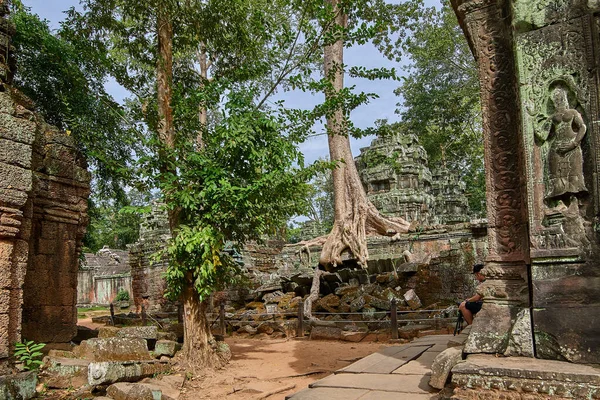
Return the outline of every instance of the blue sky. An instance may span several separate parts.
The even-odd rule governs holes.
[[[394,112],[399,98],[392,92],[400,85],[394,81],[371,81],[359,79],[355,80],[346,78],[346,85],[356,85],[356,91],[377,93],[379,98],[373,100],[368,104],[355,109],[351,114],[351,118],[355,125],[361,128],[371,127],[377,119],[387,119],[391,122],[398,121],[399,117]],[[57,28],[64,17],[64,11],[73,6],[79,9],[79,0],[23,0],[24,4],[41,17],[48,20],[52,28]],[[394,67],[401,73],[399,64],[386,60],[372,45],[361,45],[345,50],[345,63],[351,66],[360,65],[367,67]],[[311,162],[319,158],[328,157],[327,139],[324,134],[310,138],[300,146],[307,162]],[[289,107],[308,108],[322,100],[322,98],[301,92],[288,92],[277,95],[277,99],[284,99]],[[121,100],[129,95],[126,91],[113,82],[107,82],[107,89],[115,99]],[[360,139],[351,139],[353,155],[356,156],[360,153],[359,149],[369,145],[373,136]],[[434,3],[432,0],[426,3]]]

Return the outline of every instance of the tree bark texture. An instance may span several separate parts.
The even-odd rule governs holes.
[[[328,142],[331,161],[341,161],[333,171],[335,218],[334,226],[323,247],[319,263],[328,269],[330,269],[342,264],[342,252],[349,250],[361,266],[366,267],[368,258],[366,236],[370,234],[391,235],[407,232],[410,226],[408,222],[400,218],[389,218],[382,216],[372,203],[368,200],[353,159],[343,109],[339,108],[327,119]],[[331,80],[332,88],[326,95],[327,100],[334,97],[343,89],[344,82],[343,61],[343,40],[341,39],[325,47],[324,55],[325,67],[325,76]],[[336,12],[335,22],[338,26],[347,27],[347,16],[340,12],[338,6],[339,0],[327,0]]]
[[[193,277],[188,273],[188,283],[184,289],[182,297],[184,309],[184,337],[183,354],[188,368],[192,370],[199,368],[218,368],[224,365],[229,360],[230,354],[226,348],[219,352],[219,346],[210,332],[209,322],[207,317],[208,301],[201,301],[193,285]]]
[[[173,28],[169,13],[164,7],[159,5],[157,19],[158,54],[157,61],[157,93],[158,115],[158,137],[162,147],[158,151],[161,173],[176,173],[176,171],[169,171],[171,152],[175,146],[175,132],[173,119],[172,100],[173,56]],[[176,231],[178,224],[178,214],[177,210],[169,210],[169,223],[171,234]]]

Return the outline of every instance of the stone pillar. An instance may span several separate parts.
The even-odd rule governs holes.
[[[482,106],[486,172],[489,253],[484,272],[488,279],[480,288],[485,300],[483,308],[475,319],[472,331],[466,343],[465,353],[506,353],[532,356],[531,333],[531,321],[529,315],[528,268],[529,260],[529,244],[526,193],[526,178],[518,91],[510,21],[510,4],[505,0],[453,0],[453,6],[468,37],[474,54],[478,62]],[[515,339],[511,333],[516,323],[519,327],[520,335]]]

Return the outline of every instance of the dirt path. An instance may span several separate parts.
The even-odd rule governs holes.
[[[185,400],[208,399],[254,400],[265,399],[269,400],[282,399],[287,395],[308,387],[308,384],[329,375],[334,371],[376,351],[388,344],[382,343],[357,343],[326,341],[318,341],[287,339],[271,340],[230,338],[226,340],[232,351],[232,361],[223,369],[210,372],[205,376],[186,381],[184,392],[180,398]],[[269,392],[277,392],[270,396]]]

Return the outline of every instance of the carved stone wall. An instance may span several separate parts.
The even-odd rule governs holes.
[[[426,151],[419,143],[416,135],[408,133],[393,133],[395,134],[375,138],[369,147],[361,149],[361,154],[355,159],[363,185],[370,201],[384,214],[403,218],[409,221],[418,221],[422,224],[450,224],[469,221],[469,212],[468,201],[465,195],[465,186],[455,174],[446,169],[440,169],[434,177],[428,166],[428,159]]]
[[[529,243],[526,192],[525,160],[521,130],[519,101],[509,4],[503,1],[487,0],[457,0],[452,3],[471,42],[471,47],[477,60],[481,92],[485,154],[489,252],[484,273],[488,280],[479,288],[485,299],[484,307],[475,320],[472,332],[465,346],[465,352],[504,353],[508,351],[512,327],[517,319],[529,306],[528,283]]]
[[[465,347],[470,352],[516,352],[510,349],[511,334],[505,335],[492,346],[484,338],[496,335],[504,328],[513,329],[518,320],[527,321],[534,340],[528,351],[517,354],[577,362],[600,363],[600,252],[597,226],[600,213],[599,173],[600,145],[598,93],[600,52],[600,6],[598,2],[575,0],[543,1],[509,0],[454,0],[453,5],[479,65],[485,133],[490,245],[490,257],[484,271],[493,279],[482,288],[487,299]],[[504,321],[491,329],[487,321]]]
[[[87,202],[90,177],[83,159],[75,147],[71,137],[44,122],[33,110],[32,102],[10,86],[14,64],[10,39],[13,29],[4,17],[8,11],[4,2],[0,1],[0,212],[0,374],[8,370],[10,366],[9,359],[14,343],[25,339],[46,342],[69,342],[76,333],[76,287],[79,251],[87,222]]]
[[[596,3],[569,0],[537,7],[527,7],[520,2],[514,1],[515,52],[518,62],[518,73],[527,159],[528,196],[531,251],[532,305],[536,351],[538,357],[590,363],[600,363],[600,250],[598,244],[598,233],[595,229],[600,211],[599,203],[600,127],[597,120],[600,113],[598,102],[598,71],[600,52],[600,5]]]

